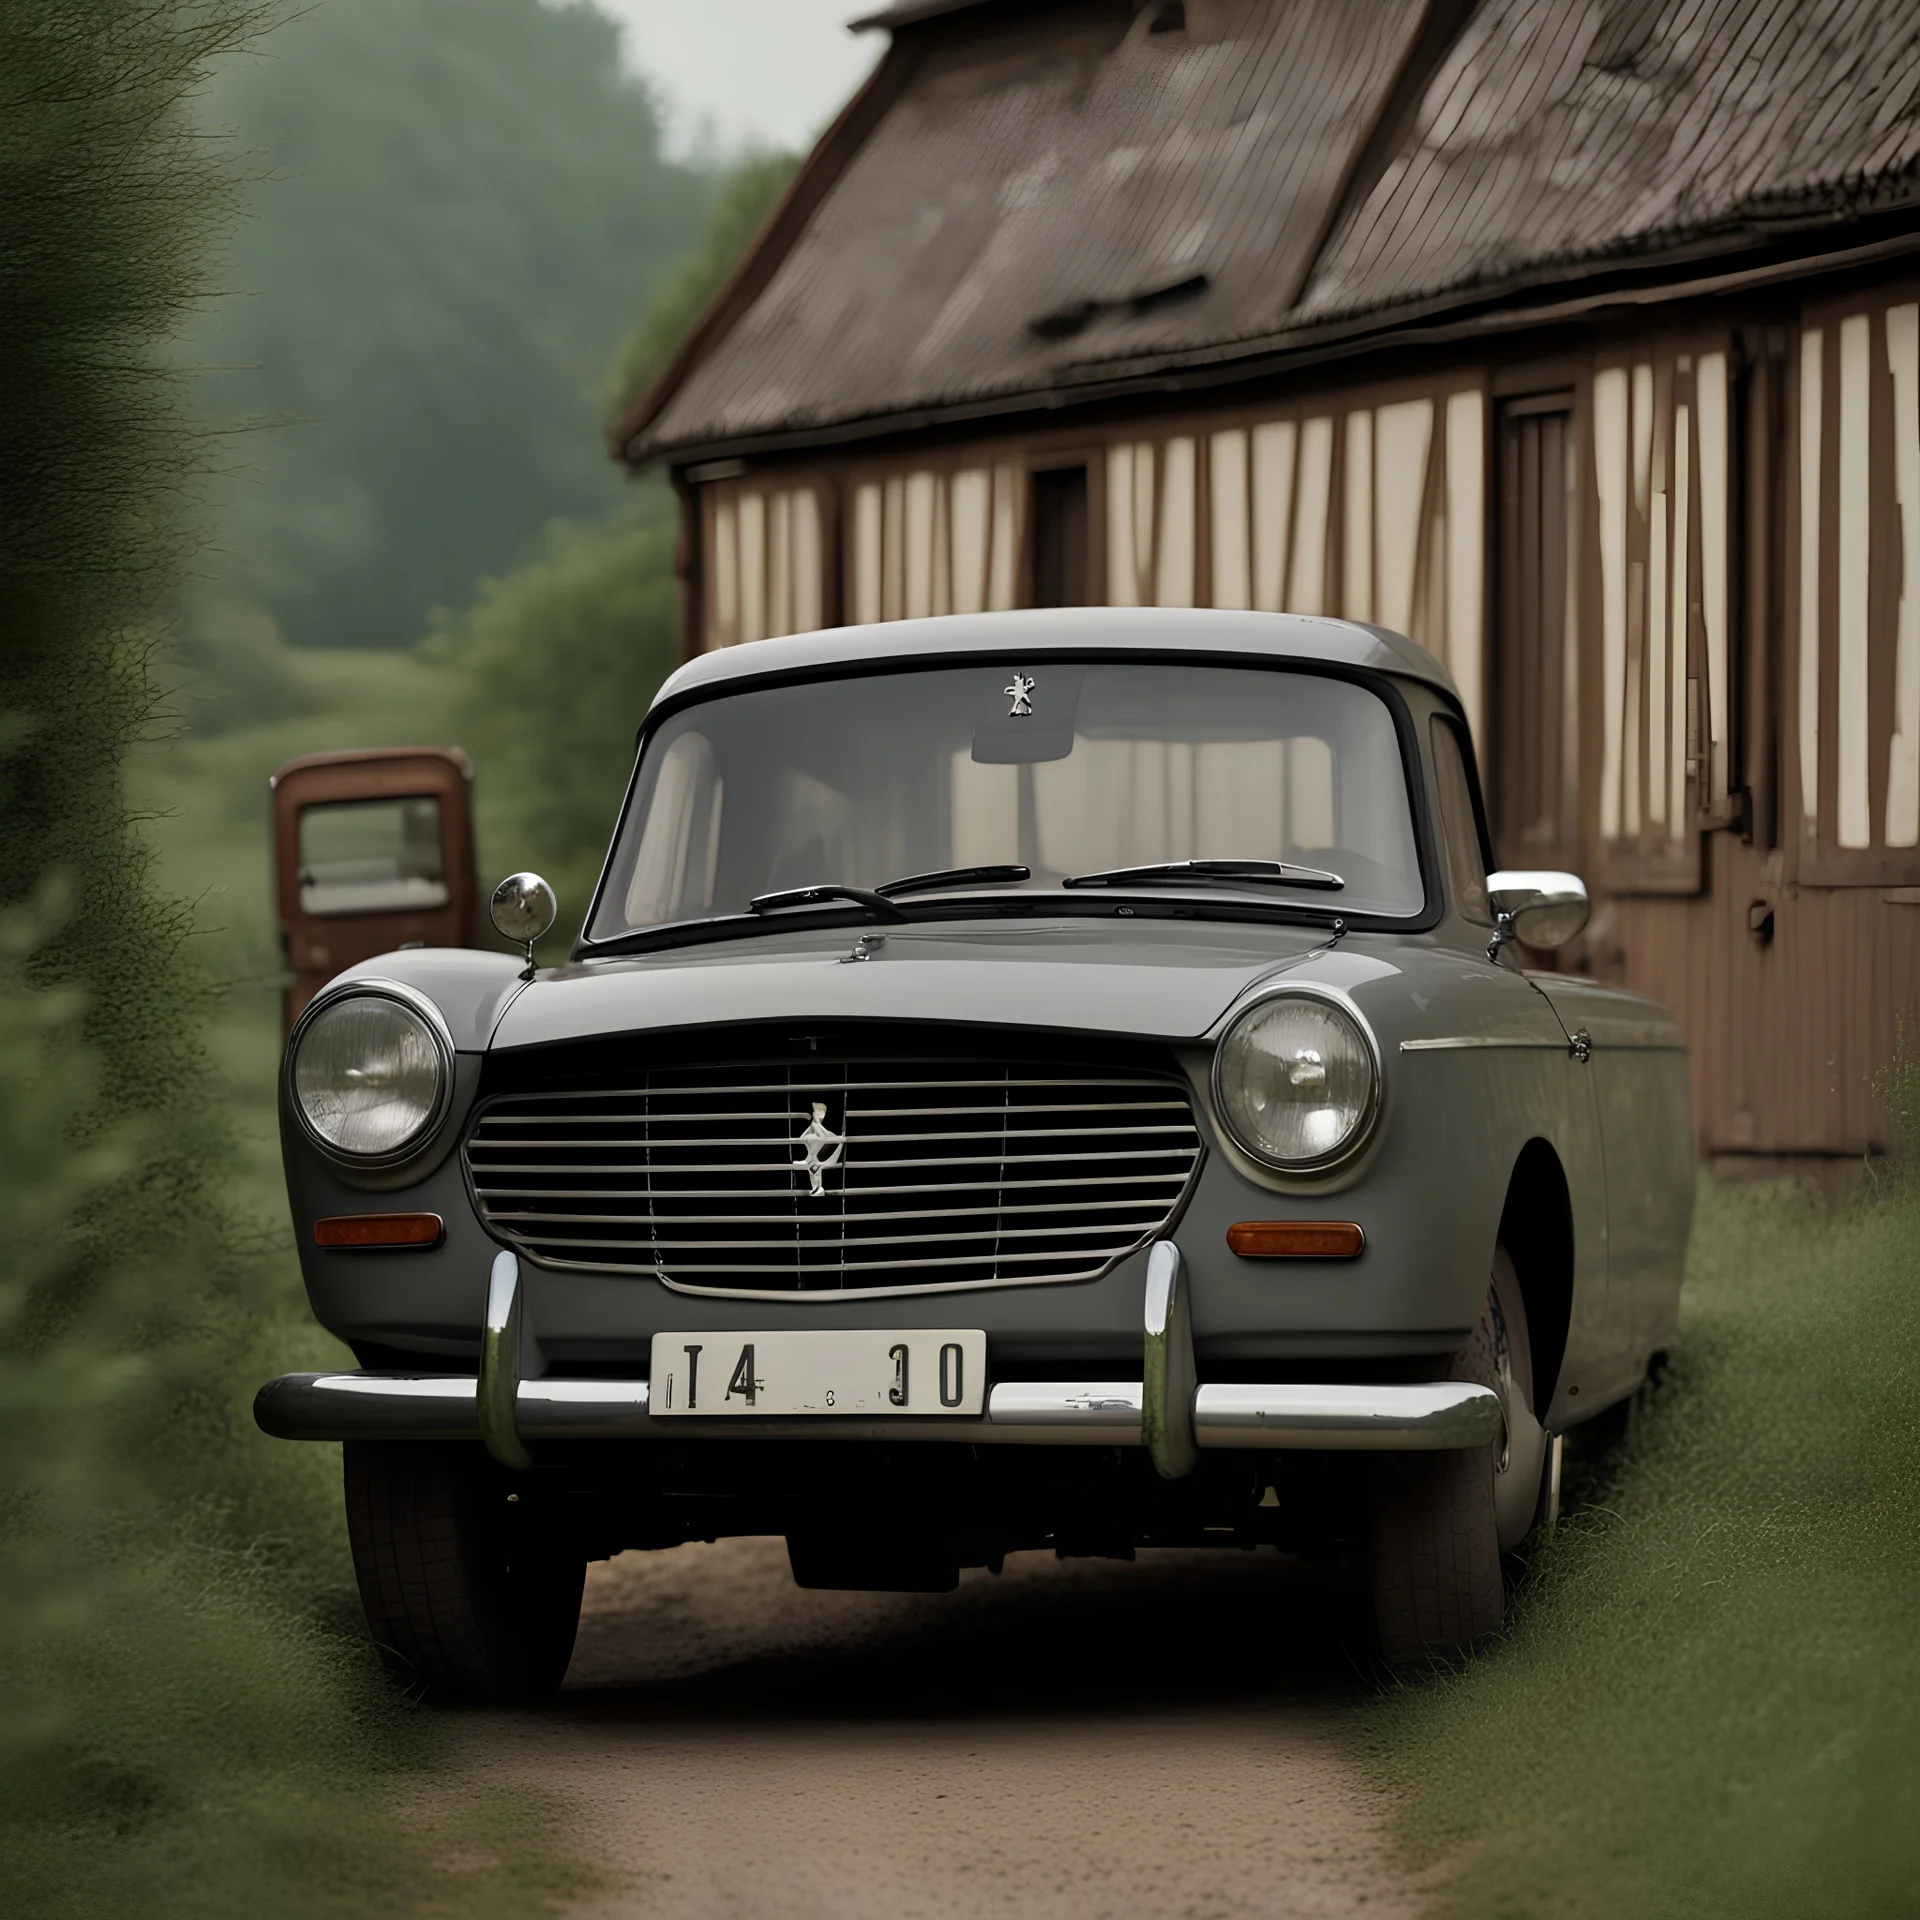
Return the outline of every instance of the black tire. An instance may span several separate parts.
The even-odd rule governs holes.
[[[1392,1666],[1408,1666],[1455,1654],[1473,1640],[1498,1629],[1504,1617],[1504,1591],[1495,1492],[1500,1440],[1475,1449],[1378,1455],[1373,1486],[1371,1575],[1375,1623],[1381,1655]],[[1449,1377],[1496,1387],[1496,1293],[1491,1286],[1472,1340],[1456,1359]]]
[[[585,1570],[585,1555],[543,1524],[533,1503],[510,1500],[507,1479],[479,1451],[448,1445],[348,1441],[343,1447],[346,1509],[353,1559],[368,1626],[390,1672],[403,1684],[441,1703],[520,1704],[556,1690],[565,1674],[577,1630]]]

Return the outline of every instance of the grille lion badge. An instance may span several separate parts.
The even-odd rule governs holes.
[[[791,1163],[796,1170],[804,1170],[810,1177],[809,1197],[825,1197],[823,1173],[838,1165],[845,1144],[843,1136],[835,1133],[825,1125],[826,1103],[815,1101],[811,1103],[812,1119],[794,1143],[802,1149],[802,1159]]]
[[[1012,701],[1008,718],[1031,717],[1033,713],[1031,697],[1037,683],[1033,677],[1015,672],[1010,685],[1002,690]]]

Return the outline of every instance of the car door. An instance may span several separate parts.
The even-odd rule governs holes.
[[[326,981],[356,962],[403,947],[480,945],[471,801],[472,765],[458,748],[416,748],[321,754],[290,761],[272,777],[276,901],[283,957],[292,974],[282,999],[287,1028]]]

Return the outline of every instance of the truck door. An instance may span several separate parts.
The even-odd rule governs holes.
[[[276,899],[283,955],[292,975],[283,998],[283,1018],[287,1028],[326,981],[354,963],[401,947],[478,945],[478,902],[471,806],[472,764],[455,748],[405,748],[309,755],[287,763],[272,778]]]

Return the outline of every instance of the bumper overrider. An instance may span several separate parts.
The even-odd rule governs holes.
[[[514,1252],[500,1251],[492,1268],[478,1376],[376,1371],[290,1374],[268,1382],[255,1397],[255,1421],[270,1436],[296,1440],[480,1441],[504,1467],[526,1469],[541,1442],[764,1439],[1145,1448],[1161,1476],[1175,1480],[1193,1471],[1200,1450],[1419,1451],[1473,1448],[1497,1438],[1503,1424],[1499,1401],[1488,1387],[1466,1382],[1383,1384],[1198,1382],[1188,1300],[1178,1245],[1164,1238],[1151,1248],[1143,1307],[1140,1379],[990,1383],[983,1413],[965,1417],[658,1418],[650,1414],[647,1380],[542,1377],[539,1356],[523,1325],[520,1265]]]

